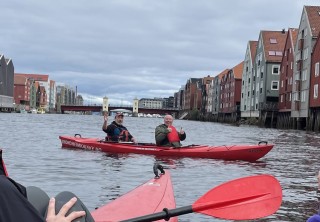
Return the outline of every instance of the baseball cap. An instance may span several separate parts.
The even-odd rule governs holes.
[[[116,117],[120,116],[124,116],[123,113],[124,112],[117,112],[115,116]]]

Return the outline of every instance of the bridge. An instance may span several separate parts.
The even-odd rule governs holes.
[[[85,112],[90,112],[88,111],[95,112],[102,112],[103,108],[102,105],[61,105],[61,112],[63,115],[66,111]],[[176,108],[168,108],[158,109],[144,108],[140,108],[139,106],[138,111],[139,113],[148,114],[159,114],[161,115],[168,114],[177,116],[179,112],[180,111]],[[109,105],[108,108],[109,112],[110,111],[118,109],[125,109],[132,112],[133,108],[132,106],[117,106]]]

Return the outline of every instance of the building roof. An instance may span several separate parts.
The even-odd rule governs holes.
[[[288,32],[290,36],[289,36],[291,39],[291,41],[293,45],[294,48],[295,47],[296,44],[295,44],[297,40],[298,36],[299,30],[298,28],[290,28],[289,27]],[[293,47],[293,51],[294,49]]]
[[[207,77],[203,77],[202,80],[202,84],[210,84],[210,83],[214,78],[213,76],[212,78],[209,74]]]
[[[50,75],[42,74],[29,74],[19,73],[15,73],[15,75],[22,76],[24,76],[28,78],[32,78],[36,81],[39,81],[48,82],[49,76]]]
[[[187,81],[190,83],[195,83],[203,81],[202,80],[202,78],[191,78]]]
[[[254,60],[256,54],[257,44],[258,46],[258,41],[251,41],[253,40],[249,41],[250,51],[251,55],[251,59]]]
[[[24,76],[16,76],[15,74],[14,79],[14,84],[17,85],[26,85],[27,83],[27,78]]]
[[[304,6],[304,9],[308,18],[308,19],[312,34],[313,37],[317,37],[320,30],[320,6]]]
[[[281,31],[261,31],[261,35],[263,39],[263,40],[265,59],[268,62],[279,62],[279,64],[282,60],[283,52],[284,49],[287,36],[287,31],[283,30]]]
[[[54,80],[50,80],[50,87],[56,86],[55,85],[55,81]]]
[[[244,62],[243,60],[242,62],[238,64],[232,68],[235,80],[236,79],[242,79],[242,75]]]
[[[39,82],[37,81],[34,82],[34,86],[37,90],[39,87]]]
[[[220,80],[221,80],[224,75],[228,73],[230,69],[226,69],[217,75]]]

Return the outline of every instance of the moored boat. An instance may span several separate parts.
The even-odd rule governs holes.
[[[131,153],[161,156],[181,157],[202,158],[206,158],[228,160],[233,160],[256,161],[264,156],[273,148],[274,144],[269,144],[265,141],[262,141],[257,144],[237,145],[221,145],[217,146],[201,145],[190,145],[177,148],[173,147],[164,147],[151,143],[138,143],[118,142],[109,142],[96,138],[82,138],[80,134],[75,134],[75,136],[59,136],[62,144],[62,148],[71,148],[89,150],[95,150],[113,153]]]
[[[92,212],[91,213],[95,221],[96,222],[102,222],[119,221],[142,216],[149,214],[160,212],[165,208],[172,209],[176,207],[173,189],[171,181],[170,171],[164,171],[161,165],[155,165],[154,170],[156,177],[150,180],[106,205],[103,206]],[[171,217],[169,222],[176,222],[178,221],[177,217]],[[157,172],[157,167],[161,172],[160,176]],[[158,220],[161,221],[166,221],[164,220]]]

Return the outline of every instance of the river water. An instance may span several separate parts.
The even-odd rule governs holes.
[[[283,190],[283,201],[279,210],[271,216],[255,221],[306,221],[307,217],[316,212],[316,173],[319,169],[319,154],[320,134],[312,132],[260,128],[253,126],[234,126],[216,123],[179,120],[173,121],[177,129],[181,127],[187,132],[187,138],[182,144],[203,144],[216,145],[239,144],[254,144],[260,141],[267,141],[275,144],[274,149],[259,161],[252,163],[241,161],[228,161],[205,159],[193,159],[189,158],[175,159],[165,158],[157,159],[153,156],[148,156],[132,154],[128,155],[113,155],[95,151],[88,151],[61,149],[59,135],[73,135],[77,133],[85,137],[104,137],[105,133],[101,129],[103,118],[98,115],[66,115],[0,113],[0,146],[3,150],[3,156],[10,176],[17,181],[26,186],[34,185],[43,188],[51,197],[64,190],[71,191],[78,195],[90,210],[107,203],[153,177],[152,168],[153,164],[158,161],[171,172],[177,207],[190,205],[210,189],[224,182],[246,176],[261,174],[271,174],[279,180]],[[143,118],[125,117],[125,125],[139,142],[154,142],[154,128],[164,120],[160,118]],[[194,221],[225,221],[219,219],[199,214],[189,214],[179,217],[179,221],[183,222]]]

